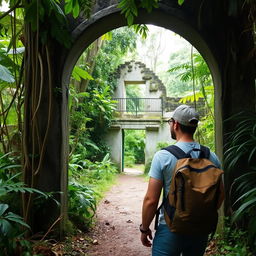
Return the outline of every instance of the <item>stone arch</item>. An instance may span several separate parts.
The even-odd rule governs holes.
[[[189,10],[181,10],[176,6],[168,5],[168,0],[167,3],[161,3],[158,8],[149,13],[144,10],[139,10],[138,16],[135,20],[135,23],[140,24],[151,24],[171,30],[180,35],[192,44],[201,54],[207,63],[211,72],[213,78],[213,82],[215,86],[215,108],[216,130],[216,150],[219,156],[222,156],[223,141],[222,134],[222,78],[220,70],[220,60],[218,55],[219,51],[210,43],[211,37],[205,31],[200,33],[197,29],[195,17],[191,16]],[[123,15],[120,15],[120,10],[114,5],[103,8],[97,12],[88,20],[86,20],[76,26],[72,33],[74,43],[67,53],[65,59],[62,69],[61,84],[62,82],[62,90],[66,91],[68,87],[72,70],[78,59],[84,50],[94,41],[100,36],[109,31],[127,25],[126,21]],[[61,132],[63,140],[61,147],[61,177],[61,191],[67,191],[67,174],[68,136],[68,95],[63,92],[62,103]],[[61,208],[61,212],[64,213],[67,206],[67,199],[62,198]]]
[[[135,21],[138,24],[151,24],[171,30],[180,35],[192,44],[201,54],[207,63],[211,72],[215,89],[215,107],[216,129],[216,149],[220,156],[222,155],[222,124],[221,91],[222,91],[221,84],[221,75],[217,60],[217,56],[215,56],[214,51],[215,50],[207,40],[207,39],[203,33],[200,34],[193,26],[192,18],[184,12],[165,3],[163,4],[159,4],[159,8],[153,10],[150,14],[144,10],[140,10],[138,16]],[[64,89],[68,87],[71,73],[74,66],[83,51],[94,41],[100,36],[109,31],[127,25],[126,21],[123,15],[120,15],[120,11],[115,4],[102,9],[96,13],[88,20],[86,20],[81,23],[73,30],[72,35],[74,39],[74,43],[68,53],[63,67],[62,80],[62,88]],[[62,104],[65,105],[65,98]],[[66,112],[64,108],[62,112]],[[67,132],[63,131],[63,135]]]
[[[145,130],[145,146],[144,150],[145,156],[145,165],[149,164],[155,151],[158,142],[171,141],[169,130],[169,126],[167,122],[163,122],[163,115],[165,111],[163,107],[163,103],[166,97],[166,88],[158,76],[143,63],[139,61],[131,60],[119,65],[113,75],[116,77],[116,86],[113,97],[116,102],[116,110],[112,124],[104,135],[104,139],[110,150],[110,154],[112,161],[118,168],[120,172],[124,171],[124,156],[125,152],[124,147],[125,130]],[[128,85],[143,86],[141,94],[131,98],[126,93],[126,89]]]

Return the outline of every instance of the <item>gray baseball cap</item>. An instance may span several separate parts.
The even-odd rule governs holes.
[[[199,115],[194,108],[187,105],[180,105],[180,106],[176,108],[172,114],[171,118],[172,118],[179,123],[185,126],[196,127],[198,123],[199,119]]]

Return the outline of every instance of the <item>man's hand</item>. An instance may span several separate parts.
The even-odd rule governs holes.
[[[152,233],[149,227],[154,217],[156,212],[161,191],[163,185],[162,181],[154,178],[150,177],[148,185],[148,189],[145,196],[143,201],[142,212],[142,223],[140,227],[140,231],[142,232],[141,237],[141,241],[143,245],[147,247],[151,247],[152,243],[151,241],[152,239]]]
[[[147,247],[151,247],[152,244],[150,240],[152,240],[152,232],[150,229],[145,233],[141,233],[141,241],[143,245]]]

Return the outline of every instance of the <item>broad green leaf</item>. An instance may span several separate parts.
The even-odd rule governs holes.
[[[66,20],[66,17],[63,11],[60,7],[58,3],[57,3],[53,0],[48,0],[49,3],[51,7],[55,12],[55,14],[59,22],[62,22]]]
[[[81,79],[79,78],[82,78],[86,80],[94,80],[94,79],[88,72],[77,66],[75,66],[73,70],[72,74],[76,80],[80,81]]]
[[[249,186],[250,185],[248,181],[243,181],[242,183],[241,181],[239,185],[236,189],[236,191],[240,193],[241,194],[248,190]]]
[[[255,194],[256,195],[255,191],[256,193],[256,188],[254,188],[250,190],[245,193],[234,202],[234,205],[241,200],[247,197],[248,196],[252,196],[250,195]]]
[[[76,65],[72,72],[72,76],[75,80],[80,82],[81,80],[80,76],[78,74],[75,69],[76,67]]]
[[[4,66],[0,64],[0,80],[5,81],[3,82],[14,83],[15,81],[15,80],[13,76],[9,70]]]
[[[73,17],[76,18],[78,17],[80,12],[80,8],[79,4],[77,0],[75,0],[75,4],[73,6]]]
[[[106,33],[100,38],[103,40],[112,40],[112,32],[111,31]]]
[[[99,107],[101,110],[101,112],[105,113],[106,111],[106,110],[103,106],[99,105]]]
[[[0,196],[6,195],[8,193],[6,189],[1,187],[0,188]]]
[[[104,157],[102,161],[103,162],[105,162],[109,160],[110,158],[110,154],[108,152]]]
[[[242,215],[244,215],[246,210],[251,207],[255,207],[256,205],[256,198],[254,198],[244,203],[240,206],[238,210],[237,209],[232,217],[232,222],[233,222],[242,217]]]
[[[98,146],[96,144],[86,141],[85,144],[91,146],[95,149],[99,151],[100,150]]]
[[[90,94],[87,92],[80,92],[82,93],[78,93],[77,96],[78,97],[89,97]]]
[[[123,12],[124,11],[127,11],[128,10],[130,5],[130,1],[133,1],[131,0],[121,0],[118,4],[118,8],[121,8]]]
[[[140,34],[143,39],[146,39],[147,38],[147,34],[149,30],[147,26],[144,24],[136,24],[132,25],[132,26],[136,33]]]
[[[6,236],[7,234],[11,232],[12,226],[9,221],[0,218],[0,233]]]
[[[14,168],[19,168],[22,166],[20,165],[6,165],[4,166],[0,166],[0,170],[6,170]]]
[[[21,175],[21,171],[20,173],[17,173],[13,175],[9,178],[7,182],[11,181],[17,177]],[[21,182],[20,184],[24,185],[22,184],[25,184]]]
[[[73,1],[71,0],[66,0],[65,3],[65,13],[67,14],[71,13],[73,6]]]
[[[8,156],[9,155],[10,155],[14,152],[9,152],[5,154],[1,156],[0,155],[0,160]]]
[[[252,158],[256,151],[256,147],[254,147],[251,152],[248,158],[248,162],[249,162],[254,158]]]
[[[131,26],[133,24],[134,20],[134,16],[132,14],[128,14],[126,18],[127,18],[128,27],[129,26]]]
[[[0,204],[0,216],[2,216],[9,207],[9,205],[7,204]]]
[[[11,212],[10,212],[4,217],[10,221],[17,223],[30,229],[30,226],[26,223],[24,222],[22,217],[18,215]]]

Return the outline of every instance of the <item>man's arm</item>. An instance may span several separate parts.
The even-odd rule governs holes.
[[[146,194],[144,198],[142,209],[142,221],[141,230],[147,231],[149,232],[142,233],[141,236],[141,241],[144,246],[150,247],[151,245],[152,235],[151,231],[149,227],[155,215],[157,209],[163,183],[161,180],[150,177]]]

